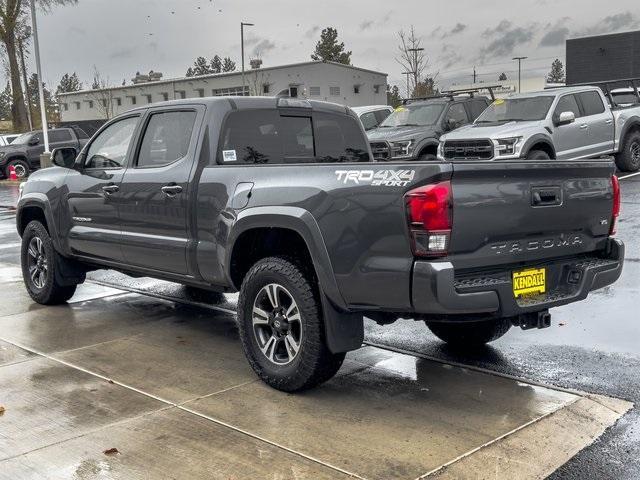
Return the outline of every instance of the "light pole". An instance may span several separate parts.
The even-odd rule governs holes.
[[[414,74],[414,72],[410,71],[406,71],[401,73],[404,75],[406,75],[406,79],[407,97],[405,98],[409,98],[412,96],[410,91],[409,80],[409,76]]]
[[[241,52],[242,84],[242,95],[245,96],[245,65],[244,44],[244,26],[254,26],[254,24],[250,23],[241,22]]]
[[[44,154],[50,154],[49,147],[48,128],[46,114],[46,109],[44,97],[43,81],[39,45],[37,24],[35,4],[35,0],[30,2],[31,12],[34,42],[34,46],[38,83],[38,89],[39,95],[42,124],[44,147]]]
[[[415,82],[414,88],[418,87],[419,79],[418,57],[418,52],[422,51],[426,50],[425,49],[421,47],[416,47],[418,48],[410,48],[406,50],[409,52],[413,52],[414,56],[413,70],[414,78],[414,84]]]
[[[522,57],[515,57],[511,60],[514,60],[518,62],[518,93],[521,93],[521,64],[522,60],[524,60],[528,58],[529,57],[524,56],[520,56]]]

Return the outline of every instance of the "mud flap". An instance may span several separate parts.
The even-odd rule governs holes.
[[[329,350],[333,353],[340,353],[355,350],[360,348],[364,339],[363,316],[361,313],[354,313],[339,311],[324,294],[321,294],[326,340]]]

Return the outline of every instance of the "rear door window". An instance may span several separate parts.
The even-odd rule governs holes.
[[[282,115],[276,110],[243,110],[230,113],[223,127],[217,158],[217,164],[266,164],[361,161],[369,161],[368,149],[361,128],[356,119],[345,115],[333,115],[317,113],[313,117],[304,116]]]
[[[595,91],[589,91],[587,92],[583,92],[578,94],[583,107],[585,116],[596,115],[604,113],[605,109],[604,104],[600,95]]]
[[[68,130],[62,129],[57,130],[51,130],[49,133],[49,141],[52,143],[64,142],[68,142],[72,140],[71,134]]]
[[[557,118],[562,112],[573,112],[576,118],[580,117],[581,114],[575,95],[571,94],[570,95],[566,95],[560,98],[556,107],[554,114]]]
[[[379,123],[376,117],[374,112],[368,112],[361,115],[360,118],[361,121],[365,130],[369,130],[375,128],[378,124]]]
[[[148,122],[140,148],[138,156],[137,167],[158,167],[168,165],[187,155],[196,118],[196,111],[169,111],[152,114]]]

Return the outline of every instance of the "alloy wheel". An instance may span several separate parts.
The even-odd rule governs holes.
[[[300,312],[298,306],[290,292],[280,284],[272,283],[261,288],[254,300],[252,312],[252,322],[254,335],[262,354],[271,362],[278,365],[286,365],[293,361],[299,353],[302,341],[303,331]]]
[[[28,252],[28,265],[29,277],[34,287],[38,289],[43,289],[46,284],[48,269],[48,260],[46,256],[42,240],[38,237],[34,237],[29,241]]]
[[[15,173],[18,178],[24,178],[26,175],[26,169],[23,164],[17,163],[19,164],[15,164],[14,167]]]
[[[635,141],[637,142],[633,142],[630,146],[630,152],[632,160],[634,163],[640,163],[640,142]]]

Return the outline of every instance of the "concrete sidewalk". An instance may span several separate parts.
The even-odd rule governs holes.
[[[431,475],[447,478],[543,478],[591,442],[631,406],[628,402],[564,391],[372,347],[351,353],[337,377],[319,388],[294,395],[274,391],[257,380],[244,358],[232,315],[85,283],[68,306],[44,307],[33,304],[21,284],[19,268],[0,265],[0,283],[5,300],[0,306],[0,403],[6,410],[0,417],[0,479],[41,478],[346,478],[413,479]]]

